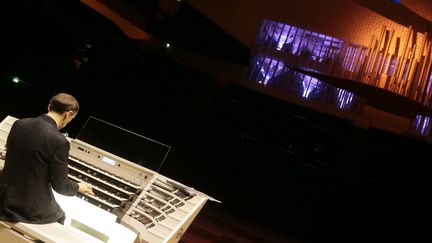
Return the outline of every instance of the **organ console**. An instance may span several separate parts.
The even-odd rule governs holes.
[[[66,213],[65,225],[56,223],[44,225],[35,225],[29,224],[0,222],[0,239],[7,239],[11,237],[17,242],[33,242],[38,240],[44,242],[70,242],[67,240],[72,238],[71,242],[127,242],[141,243],[178,242],[183,234],[208,200],[218,201],[203,193],[164,176],[154,171],[80,140],[68,138],[71,146],[69,154],[69,178],[77,182],[87,182],[93,186],[94,195],[86,195],[78,193],[77,197],[67,197],[54,192],[57,200]],[[7,135],[16,118],[8,116],[0,124],[0,169],[3,167]],[[15,240],[20,236],[20,240]]]

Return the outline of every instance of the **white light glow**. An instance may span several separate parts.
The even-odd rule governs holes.
[[[115,165],[116,163],[116,161],[107,157],[102,157],[102,161],[111,165]]]

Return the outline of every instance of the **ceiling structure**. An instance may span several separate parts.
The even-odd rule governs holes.
[[[126,35],[133,39],[141,40],[149,45],[153,44],[153,48],[163,48],[168,42],[176,48],[166,52],[166,56],[188,67],[211,75],[221,82],[234,81],[242,79],[241,73],[249,61],[249,51],[256,35],[263,18],[270,15],[276,18],[281,18],[283,10],[276,7],[282,3],[275,1],[265,3],[258,1],[209,1],[191,0],[187,1],[175,0],[165,0],[143,1],[134,0],[122,1],[92,0],[80,0],[84,3],[108,18],[121,28]],[[408,101],[403,97],[384,91],[380,92],[380,97],[388,102],[382,102],[375,93],[375,88],[371,86],[371,90],[355,87],[359,85],[349,80],[345,80],[341,83],[334,78],[324,77],[326,81],[338,87],[346,88],[367,98],[370,105],[388,110],[392,113],[413,118],[416,114],[432,114],[431,110],[415,102]],[[429,30],[430,22],[401,4],[395,4],[388,1],[381,1],[355,0],[360,4],[402,25],[408,26],[412,25],[416,31],[424,32]],[[391,108],[387,109],[382,103],[393,103],[397,101],[405,104],[399,111]],[[290,12],[302,11],[302,4],[291,6]],[[396,16],[388,14],[397,11],[405,14]]]

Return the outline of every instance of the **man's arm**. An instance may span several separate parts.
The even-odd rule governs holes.
[[[50,176],[49,180],[54,190],[59,193],[68,196],[72,196],[76,195],[79,189],[78,183],[71,181],[68,177],[68,157],[70,146],[68,141],[66,141],[56,148],[53,154],[50,159],[49,164],[49,176]]]

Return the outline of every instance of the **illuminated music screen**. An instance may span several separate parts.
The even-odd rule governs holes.
[[[159,171],[171,147],[162,143],[125,129],[115,125],[94,117],[89,117],[89,118],[79,132],[76,139],[87,143],[137,164],[157,172]]]

